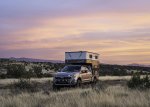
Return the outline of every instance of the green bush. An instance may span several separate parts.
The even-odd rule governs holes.
[[[5,74],[0,74],[0,79],[6,79],[7,77],[7,75]]]
[[[37,77],[41,78],[43,76],[42,71],[42,67],[40,66],[35,66],[33,67],[34,73],[35,73]]]
[[[19,78],[19,81],[15,83],[14,84],[15,89],[18,89],[23,91],[34,92],[38,91],[37,86],[37,84],[34,84],[30,82],[30,79],[25,79],[21,78],[20,80]]]
[[[7,72],[8,77],[13,78],[20,78],[25,75],[26,70],[24,65],[18,64],[11,64],[13,65],[8,65],[7,68],[8,71]]]
[[[20,89],[27,89],[31,87],[30,81],[26,79],[18,79],[20,80],[16,83],[15,84],[16,87]]]
[[[141,77],[139,74],[134,74],[131,79],[131,80],[128,81],[128,87],[131,88],[140,88],[141,89],[150,88],[150,79],[148,75],[147,75],[142,78]]]
[[[143,87],[150,88],[150,77],[147,75],[142,79]]]
[[[32,70],[34,69],[29,69],[29,71],[24,72],[24,76],[23,74],[22,78],[29,79],[32,77],[37,77],[34,71]]]

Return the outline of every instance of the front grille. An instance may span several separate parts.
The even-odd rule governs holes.
[[[55,79],[62,79],[59,77],[55,77]]]
[[[64,79],[71,79],[71,77],[64,77]]]
[[[71,77],[55,77],[56,81],[56,84],[69,84],[70,82]]]

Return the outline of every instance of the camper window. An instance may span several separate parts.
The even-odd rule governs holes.
[[[95,59],[98,59],[98,56],[95,56]]]
[[[92,55],[89,55],[89,58],[92,58]]]

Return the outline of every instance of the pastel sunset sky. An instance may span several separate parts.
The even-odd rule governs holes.
[[[0,3],[0,58],[9,57],[24,57],[44,59],[57,60],[64,60],[64,52],[69,51],[75,51],[84,50],[89,51],[96,52],[100,54],[100,60],[102,63],[119,64],[128,64],[135,63],[146,64],[150,64],[150,0],[1,0]]]

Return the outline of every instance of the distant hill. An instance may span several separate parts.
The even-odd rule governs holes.
[[[8,58],[6,59],[19,61],[32,62],[45,62],[58,63],[64,63],[64,61],[58,60],[49,60],[41,59],[27,58],[22,57],[24,58],[18,58],[10,57],[12,58]]]
[[[6,59],[18,61],[32,62],[45,62],[58,63],[65,63],[65,61],[57,60],[49,60],[41,59],[27,58],[23,57],[19,58],[12,57],[10,58],[0,58],[1,59]],[[142,67],[150,67],[150,65],[146,65],[134,63],[131,64],[125,65],[127,66],[132,66],[139,67],[137,66]],[[107,64],[101,63],[101,65],[113,65],[111,64]],[[115,63],[115,65],[116,65],[116,64]]]
[[[145,65],[133,63],[134,64],[128,64],[128,66],[135,66],[146,67],[150,67],[150,65]]]

